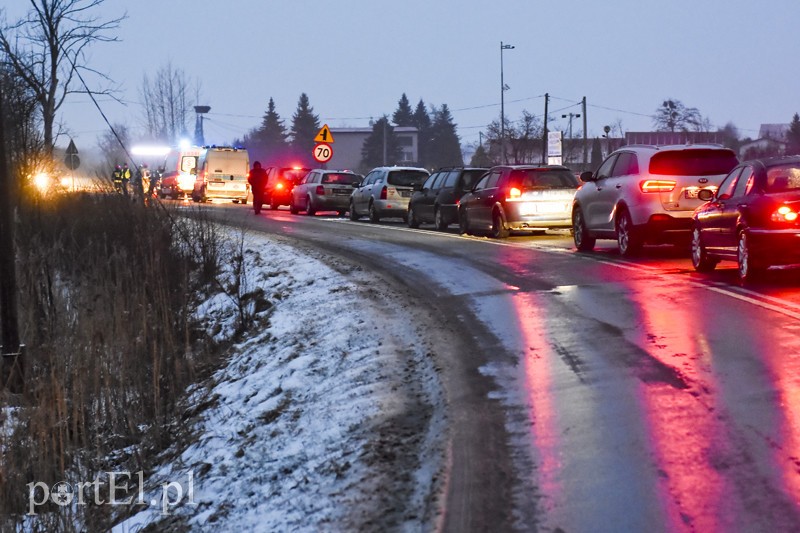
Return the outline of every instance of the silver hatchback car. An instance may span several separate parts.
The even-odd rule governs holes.
[[[584,183],[575,195],[572,206],[572,224],[575,247],[580,251],[592,250],[597,239],[616,239],[621,254],[625,256],[635,254],[643,244],[689,244],[693,212],[703,201],[697,198],[701,189],[716,190],[723,179],[739,162],[734,151],[717,145],[675,145],[667,146],[633,145],[623,147],[609,155],[595,172],[584,172],[580,177]]]
[[[350,198],[350,204],[349,208],[351,220],[357,220],[366,214],[371,222],[378,222],[381,217],[400,217],[407,221],[408,204],[416,186],[422,185],[429,178],[429,173],[425,168],[393,166],[395,167],[378,167],[369,172],[360,186],[354,190]]]
[[[300,211],[305,211],[307,215],[312,216],[319,211],[337,211],[339,216],[343,216],[349,207],[349,200],[355,186],[359,185],[363,177],[348,170],[337,170],[315,169],[308,172],[291,191],[290,212],[295,215]]]

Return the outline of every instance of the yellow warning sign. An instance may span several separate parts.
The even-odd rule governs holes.
[[[314,140],[315,142],[319,143],[323,143],[330,144],[334,143],[334,139],[329,128],[326,123],[319,131]]]

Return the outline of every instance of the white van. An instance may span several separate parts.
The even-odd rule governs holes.
[[[203,202],[213,199],[228,199],[246,204],[251,191],[247,180],[249,169],[249,157],[247,149],[227,147],[208,147],[203,150],[198,160],[192,196],[192,200],[196,202]]]
[[[173,147],[166,156],[161,177],[159,195],[162,199],[169,197],[176,200],[182,196],[187,196],[193,191],[198,159],[203,151],[202,147]]]

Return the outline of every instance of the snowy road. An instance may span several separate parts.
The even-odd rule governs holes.
[[[797,272],[775,272],[769,282],[748,291],[732,285],[732,272],[722,270],[706,278],[693,273],[688,259],[658,248],[639,261],[624,261],[604,248],[589,256],[572,253],[566,236],[518,237],[502,242],[404,228],[399,222],[377,225],[334,218],[293,216],[282,210],[256,216],[240,206],[213,205],[208,210],[221,220],[272,234],[292,245],[319,250],[360,263],[406,290],[442,320],[430,327],[444,329],[459,340],[459,356],[438,361],[449,402],[452,443],[446,491],[446,531],[502,530],[583,531],[800,531],[800,293]]]

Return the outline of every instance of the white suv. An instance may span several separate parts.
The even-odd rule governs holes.
[[[608,156],[595,173],[585,171],[580,177],[584,183],[573,198],[572,223],[575,246],[580,251],[591,251],[597,239],[616,239],[622,256],[635,254],[644,243],[657,244],[668,243],[689,245],[692,217],[695,208],[705,203],[698,199],[698,192],[705,188],[715,190],[726,175],[739,163],[734,151],[717,145],[683,145],[667,146],[634,145],[622,147]]]

